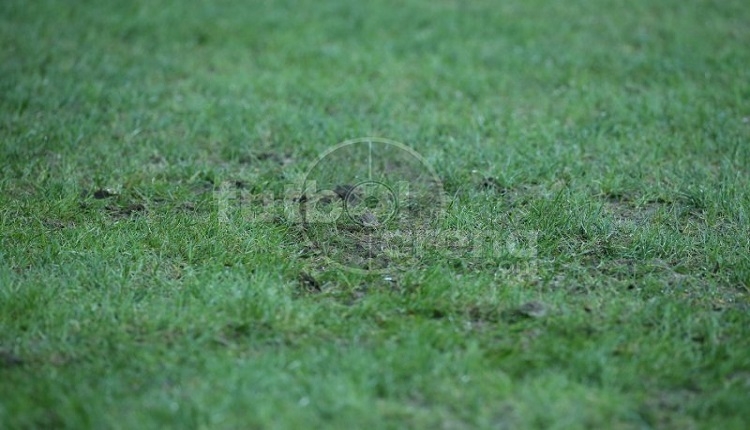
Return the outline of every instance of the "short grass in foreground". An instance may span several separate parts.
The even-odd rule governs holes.
[[[376,1],[363,4],[341,1],[215,2],[10,2],[0,4],[0,290],[0,422],[6,428],[313,428],[746,428],[750,423],[750,245],[749,241],[750,121],[750,8],[743,1],[527,2]],[[379,135],[413,146],[439,173],[451,204],[440,227],[453,233],[487,233],[510,252],[462,255],[459,249],[432,249],[418,262],[384,277],[331,270],[306,247],[297,225],[280,215],[260,224],[241,216],[221,223],[215,199],[217,187],[230,182],[238,194],[274,193],[279,197],[324,150],[348,138]]]

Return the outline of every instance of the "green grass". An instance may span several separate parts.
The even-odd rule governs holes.
[[[742,1],[590,1],[378,1],[361,4],[343,1],[69,2],[7,0],[0,9],[0,428],[21,428],[747,428],[750,424],[750,73],[750,8]],[[437,228],[443,237],[418,258],[399,261],[388,275],[347,272],[330,265],[306,245],[298,224],[280,211],[257,223],[234,205],[223,220],[217,192],[227,183],[236,203],[265,193],[281,199],[323,152],[346,139],[376,135],[402,142],[421,154],[441,178],[449,205]],[[522,310],[527,302],[540,302],[546,313],[534,317]]]

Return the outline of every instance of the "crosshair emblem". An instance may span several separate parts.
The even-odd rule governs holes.
[[[423,246],[439,220],[444,208],[444,195],[441,181],[423,158],[410,148],[397,142],[379,138],[362,138],[344,142],[326,151],[310,166],[304,180],[303,191],[304,198],[300,200],[300,212],[305,235],[311,246],[332,263],[346,269],[362,272],[385,271],[400,265],[413,265],[420,258]]]

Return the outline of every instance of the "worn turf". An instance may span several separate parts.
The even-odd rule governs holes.
[[[4,0],[0,10],[0,428],[707,428],[744,429],[750,426],[750,52],[750,7],[743,1],[418,1],[348,1],[74,2]],[[419,253],[390,255],[372,273],[346,271],[325,259],[292,211],[302,195],[293,191],[320,155],[340,142],[364,136],[386,137],[412,148],[438,174],[446,203]],[[355,248],[366,229],[346,231]]]

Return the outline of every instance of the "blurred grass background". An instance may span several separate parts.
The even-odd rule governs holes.
[[[750,8],[742,1],[416,1],[196,1],[5,1],[0,4],[0,265],[0,421],[10,428],[160,428],[164,426],[214,428],[292,428],[302,426],[420,428],[745,428],[749,361],[747,299],[750,271],[748,172],[750,121]],[[281,193],[322,151],[344,140],[371,134],[409,144],[436,168],[454,205],[448,223],[504,236],[516,229],[539,232],[537,279],[506,274],[496,260],[469,263],[438,258],[398,274],[397,282],[316,269],[287,225],[217,224],[213,190],[225,180],[252,191]],[[507,312],[533,298],[551,309],[545,318],[506,319]],[[321,295],[299,293],[297,275],[309,269],[322,285]]]

